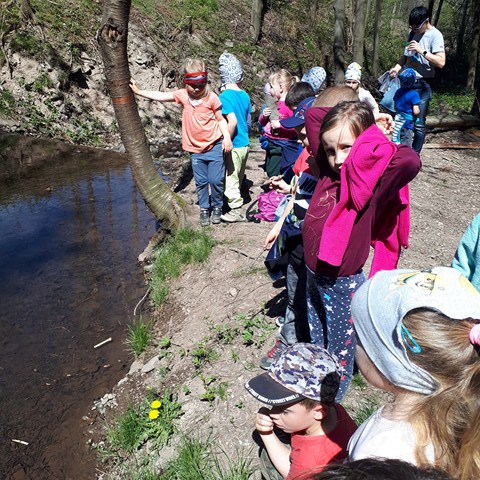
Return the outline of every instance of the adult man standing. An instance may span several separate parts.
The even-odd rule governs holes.
[[[417,120],[414,124],[414,135],[412,147],[417,153],[421,151],[425,140],[426,120],[429,103],[432,97],[432,92],[429,83],[435,75],[435,68],[443,68],[446,60],[443,35],[438,29],[431,25],[427,8],[420,6],[412,9],[409,16],[410,31],[404,52],[395,66],[390,71],[391,78],[397,76],[402,68],[413,68],[416,73],[416,82],[413,88],[418,91],[420,98],[420,113]]]

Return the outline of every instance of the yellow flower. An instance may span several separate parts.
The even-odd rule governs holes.
[[[159,411],[156,409],[154,409],[149,412],[149,418],[152,420],[157,419],[159,416]]]
[[[162,405],[160,401],[158,400],[156,400],[151,403],[151,408],[154,409],[159,409],[161,406]]]

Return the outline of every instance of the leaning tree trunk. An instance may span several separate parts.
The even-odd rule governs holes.
[[[112,101],[122,141],[125,146],[136,184],[145,202],[154,215],[162,224],[162,228],[174,230],[183,224],[185,220],[182,206],[183,202],[162,180],[154,166],[133,93],[129,86],[130,76],[127,54],[128,25],[131,0],[105,0],[102,22],[97,37],[104,65],[108,88]]]

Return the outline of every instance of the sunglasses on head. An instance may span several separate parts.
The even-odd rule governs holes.
[[[421,24],[417,26],[415,25],[411,25],[410,28],[415,31],[417,31],[421,29],[425,24],[428,20],[427,18],[426,20],[424,20]]]

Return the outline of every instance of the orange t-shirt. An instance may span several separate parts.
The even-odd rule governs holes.
[[[191,103],[186,89],[182,89],[172,92],[176,103],[182,104],[183,108],[182,117],[182,147],[185,151],[193,153],[202,153],[210,150],[213,146],[222,136],[218,122],[215,116],[215,111],[221,108],[221,103],[217,95],[213,92],[209,92],[200,105],[195,106]]]

